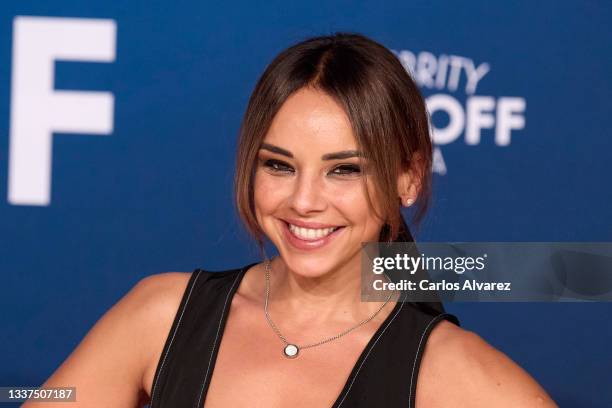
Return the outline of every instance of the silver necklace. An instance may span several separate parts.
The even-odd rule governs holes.
[[[347,334],[357,328],[373,319],[382,309],[387,304],[391,297],[392,293],[390,293],[386,300],[374,314],[348,329],[336,335],[315,343],[298,346],[297,344],[288,342],[274,323],[271,318],[268,312],[268,304],[270,289],[270,273],[271,263],[268,258],[265,263],[265,273],[266,285],[264,310],[266,318],[269,324],[284,344],[283,355],[288,358],[296,358],[298,355],[300,350],[317,346],[337,339]]]

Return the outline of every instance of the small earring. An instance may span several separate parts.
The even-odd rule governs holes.
[[[408,207],[414,203],[414,199],[410,198],[406,198],[405,202],[405,206],[407,206]]]

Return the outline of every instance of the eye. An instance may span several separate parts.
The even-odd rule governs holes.
[[[263,166],[267,168],[270,171],[274,173],[289,173],[293,172],[293,169],[287,164],[281,161],[272,159],[268,159],[263,161]]]
[[[332,169],[332,174],[338,175],[345,176],[357,175],[361,173],[361,169],[360,166],[352,164],[347,164],[338,166],[333,170]]]

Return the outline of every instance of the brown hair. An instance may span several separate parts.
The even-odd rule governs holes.
[[[281,52],[268,66],[256,85],[250,99],[240,127],[234,184],[234,192],[238,214],[261,249],[264,235],[256,219],[254,204],[254,178],[257,154],[275,115],[290,95],[304,87],[309,87],[325,92],[343,107],[351,123],[358,147],[373,165],[372,174],[383,213],[382,218],[386,221],[378,241],[413,241],[401,213],[401,205],[397,189],[397,179],[400,170],[411,169],[419,180],[419,190],[412,221],[417,227],[429,207],[431,191],[432,146],[429,131],[429,120],[423,98],[416,85],[395,55],[381,44],[357,33],[336,33],[332,35],[309,38]]]

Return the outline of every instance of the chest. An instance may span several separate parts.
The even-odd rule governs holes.
[[[284,344],[268,324],[261,309],[237,302],[231,306],[222,337],[218,341],[218,349],[217,356],[212,358],[205,383],[209,386],[203,398],[205,408],[234,407],[331,407],[340,396],[352,371],[357,370],[356,364],[376,329],[376,325],[365,325],[343,337],[318,346],[301,350],[297,358],[289,359],[283,355]],[[299,345],[323,340],[342,331],[322,328],[310,330],[303,343],[299,335],[291,337],[290,332],[286,333],[279,327],[288,340]]]

